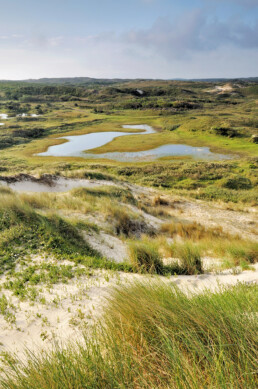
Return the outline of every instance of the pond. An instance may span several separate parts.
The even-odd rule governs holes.
[[[164,157],[189,156],[196,159],[211,160],[215,160],[230,159],[230,156],[214,153],[207,147],[196,147],[183,144],[168,144],[149,150],[133,152],[114,152],[95,154],[88,151],[105,145],[114,139],[121,136],[128,136],[132,134],[127,132],[109,131],[111,132],[99,132],[81,135],[61,137],[57,139],[64,139],[68,141],[65,143],[49,147],[47,151],[36,155],[41,156],[70,157],[80,157],[94,159],[109,159],[124,162],[129,162],[152,161]],[[123,128],[142,131],[133,134],[138,134],[145,135],[155,133],[154,129],[150,126],[145,124],[146,125],[124,125]]]
[[[97,148],[102,146],[110,142],[115,138],[122,136],[130,135],[133,133],[114,131],[108,132],[99,132],[86,134],[82,135],[61,137],[57,139],[65,139],[69,141],[60,145],[50,146],[46,152],[36,154],[42,156],[78,156],[86,158],[89,157],[83,152],[85,151]],[[124,125],[123,128],[127,129],[142,130],[135,134],[149,134],[155,132],[151,126],[145,125]]]

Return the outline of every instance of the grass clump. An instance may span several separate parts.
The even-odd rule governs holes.
[[[255,242],[253,242],[249,245],[241,245],[241,243],[237,242],[235,242],[227,247],[227,252],[228,256],[232,258],[234,262],[235,265],[241,265],[241,262],[246,262],[250,264],[254,264],[254,263],[258,262],[258,244]]]
[[[215,293],[205,291],[198,295],[190,297],[160,280],[149,284],[133,284],[116,290],[109,302],[104,318],[104,322],[92,336],[85,335],[85,341],[77,346],[71,345],[65,348],[57,347],[52,353],[48,350],[39,355],[29,354],[29,363],[19,362],[8,354],[5,358],[6,365],[3,371],[5,378],[0,379],[3,389],[74,388],[159,388],[163,389],[172,388],[216,388],[255,389],[258,383],[256,358],[257,354],[257,286],[239,284],[232,288],[219,290]]]
[[[0,294],[0,314],[3,315],[3,316],[7,323],[14,324],[16,320],[15,313],[15,308],[13,304],[11,304],[5,295],[6,294],[2,294],[1,296]]]
[[[1,183],[0,185],[0,195],[2,195],[11,194],[12,192],[12,191],[9,187],[5,186],[4,187]]]
[[[138,272],[143,273],[147,273],[164,274],[164,266],[162,262],[162,259],[159,252],[158,247],[155,243],[148,240],[143,241],[133,241],[129,243],[129,255],[131,263],[134,269]]]
[[[143,218],[136,213],[129,209],[124,206],[122,206],[117,202],[106,201],[103,205],[102,209],[105,215],[106,220],[111,221],[114,227],[114,232],[118,235],[122,235],[126,237],[136,237],[140,238],[142,234],[146,234],[153,235],[155,231],[147,225]]]
[[[118,200],[122,202],[135,204],[136,202],[130,190],[121,188],[114,186],[100,186],[102,187],[94,188],[81,188],[73,189],[72,194],[73,195],[82,199],[86,200],[90,197],[95,197],[100,198],[100,197]]]
[[[222,227],[218,227],[208,228],[196,222],[190,223],[173,222],[169,223],[164,223],[161,227],[161,233],[168,233],[171,237],[178,236],[182,237],[187,239],[198,240],[206,238],[212,238],[227,237],[227,234],[224,233]]]
[[[180,260],[181,275],[182,274],[186,274],[190,275],[199,274],[203,273],[201,256],[200,253],[198,246],[190,242],[180,244],[176,244],[173,249],[172,245],[172,250],[174,254],[174,256]]]

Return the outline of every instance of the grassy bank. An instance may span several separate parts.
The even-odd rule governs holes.
[[[114,186],[101,186],[97,188],[78,188],[66,193],[24,193],[18,194],[13,192],[7,187],[0,187],[0,274],[9,273],[13,279],[3,287],[11,290],[17,295],[26,295],[26,288],[44,282],[53,280],[62,281],[62,272],[66,270],[61,264],[66,260],[73,264],[87,268],[98,268],[134,272],[166,275],[171,274],[194,274],[202,272],[201,259],[196,262],[194,253],[189,253],[188,259],[181,255],[182,263],[164,266],[159,250],[163,243],[155,242],[158,231],[146,222],[138,208],[138,203],[129,189],[124,189]],[[107,258],[91,247],[91,236],[100,234],[101,229],[110,235],[119,237],[124,243],[128,242],[131,249],[131,255],[128,254],[129,259],[123,263],[117,263]],[[32,257],[45,258],[56,258],[59,262],[58,269],[53,269],[52,265],[43,266],[31,261]],[[77,273],[77,269],[70,269],[69,273],[73,278]],[[56,277],[52,277],[51,272],[58,273]],[[134,211],[129,207],[135,206]],[[18,266],[19,271],[15,270]]]
[[[7,365],[4,369],[6,379],[2,379],[2,387],[7,389],[60,388],[173,388],[256,388],[258,383],[256,372],[257,333],[256,329],[257,295],[257,286],[238,285],[230,289],[221,290],[213,294],[207,291],[193,297],[188,297],[178,290],[159,281],[149,284],[136,284],[116,290],[110,299],[104,317],[92,336],[85,334],[85,342],[77,345],[71,345],[66,348],[58,347],[52,352],[45,352],[40,355],[28,355],[29,363],[23,363],[11,357],[6,356],[5,361]]]

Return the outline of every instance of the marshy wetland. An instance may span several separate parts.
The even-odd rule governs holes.
[[[131,80],[108,83],[101,81],[78,85],[55,82],[51,85],[22,82],[0,82],[0,161],[0,381],[3,388],[91,387],[120,388],[176,387],[203,388],[256,388],[257,290],[258,259],[257,218],[258,150],[257,140],[258,83],[247,81],[222,83],[200,82]]]
[[[64,139],[69,142],[54,146],[50,146],[46,152],[36,154],[41,156],[70,157],[81,157],[94,159],[95,158],[116,160],[122,162],[130,162],[151,161],[160,158],[174,156],[180,156],[184,157],[189,156],[201,160],[207,160],[230,159],[230,157],[225,155],[221,155],[210,152],[209,148],[205,147],[194,147],[186,145],[177,144],[161,146],[150,150],[131,152],[120,152],[100,153],[92,154],[91,151],[107,144],[116,138],[123,136],[129,136],[129,133],[118,132],[109,132],[100,132],[74,136],[61,137],[60,139]],[[156,133],[151,126],[145,125],[123,125],[123,128],[129,129],[140,130],[142,134],[146,135]]]

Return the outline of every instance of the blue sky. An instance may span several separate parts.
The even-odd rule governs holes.
[[[192,78],[258,76],[258,0],[93,0],[47,0],[41,1],[33,0],[0,0],[0,79],[17,79],[47,77],[71,77],[75,76],[139,78]]]

